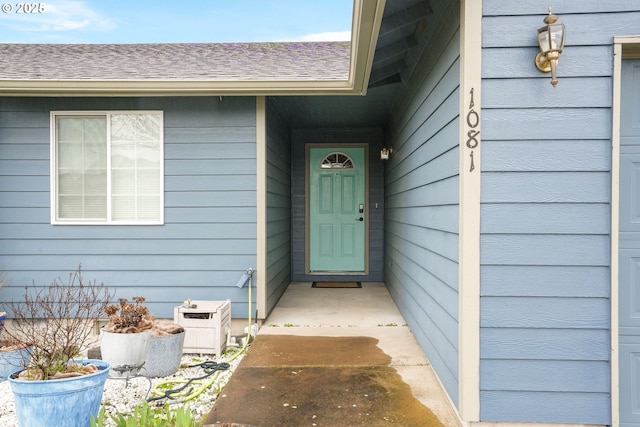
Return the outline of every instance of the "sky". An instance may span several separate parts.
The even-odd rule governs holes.
[[[82,0],[53,0],[37,3],[25,3],[0,0],[0,43],[157,43],[291,41],[317,41],[350,40],[352,0]]]

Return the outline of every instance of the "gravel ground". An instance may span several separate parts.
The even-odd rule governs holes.
[[[106,382],[101,406],[109,413],[120,412],[124,414],[129,413],[134,407],[150,397],[150,389],[156,384],[167,379],[186,379],[203,376],[205,372],[202,367],[192,367],[188,368],[181,368],[174,374],[168,377],[148,379],[144,377],[135,377],[128,380],[116,379],[108,379]],[[208,389],[197,398],[186,402],[169,401],[171,407],[187,406],[195,418],[204,418],[210,411],[221,389],[227,382],[244,355],[240,355],[230,362],[229,369],[221,371],[216,380]],[[8,381],[0,382],[0,427],[17,427],[13,395]],[[208,355],[182,355],[182,366],[194,365],[205,361],[226,362],[233,356],[234,352],[229,352],[218,360]],[[108,420],[107,426],[116,426],[107,416]]]

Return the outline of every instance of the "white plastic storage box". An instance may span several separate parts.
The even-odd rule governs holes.
[[[231,327],[231,304],[230,300],[222,301],[214,301],[192,300],[189,306],[179,306],[174,308],[174,322],[182,326],[185,330],[185,336],[183,352],[188,353],[215,354],[219,357],[226,346],[226,342],[227,334]]]

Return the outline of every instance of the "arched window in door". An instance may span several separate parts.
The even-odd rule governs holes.
[[[320,167],[323,169],[352,169],[355,167],[353,161],[350,156],[344,153],[340,152],[332,152],[325,156],[322,161]]]

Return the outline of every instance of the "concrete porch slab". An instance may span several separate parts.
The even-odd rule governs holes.
[[[269,378],[289,377],[289,381],[304,377],[306,386],[316,390],[343,384],[334,380],[339,377],[349,381],[354,377],[367,377],[376,384],[384,383],[394,390],[401,390],[401,385],[386,382],[396,379],[407,386],[403,401],[408,405],[415,400],[418,405],[412,411],[425,407],[436,416],[431,424],[449,427],[459,427],[461,424],[427,359],[391,298],[383,283],[362,283],[362,288],[312,288],[310,281],[291,284],[261,328],[255,341],[239,367],[252,370],[252,375],[265,381]],[[297,391],[300,400],[296,407],[313,405],[321,400],[318,394]],[[269,387],[282,388],[269,394],[281,395],[295,393],[284,379],[280,386],[273,384]],[[225,410],[225,400],[220,398],[209,418],[209,422],[221,421],[213,415]],[[243,376],[236,372],[222,394],[237,393],[231,383]],[[283,403],[276,399],[266,404],[279,413]],[[299,377],[290,373],[304,366],[304,375]],[[371,426],[371,419],[361,419],[358,411],[352,422],[368,421]],[[412,423],[424,422],[406,420],[401,425],[432,425]],[[328,413],[323,413],[324,422],[335,422]],[[340,394],[338,390],[333,390],[331,394],[344,400],[346,396]],[[325,383],[320,380],[328,377],[334,379]],[[318,423],[317,425],[351,425]],[[253,390],[260,396],[268,394]],[[376,367],[375,374],[369,370]],[[372,413],[372,408],[363,413]],[[325,370],[323,375],[317,368]],[[366,405],[362,401],[355,405]],[[250,423],[251,419],[242,422]]]

